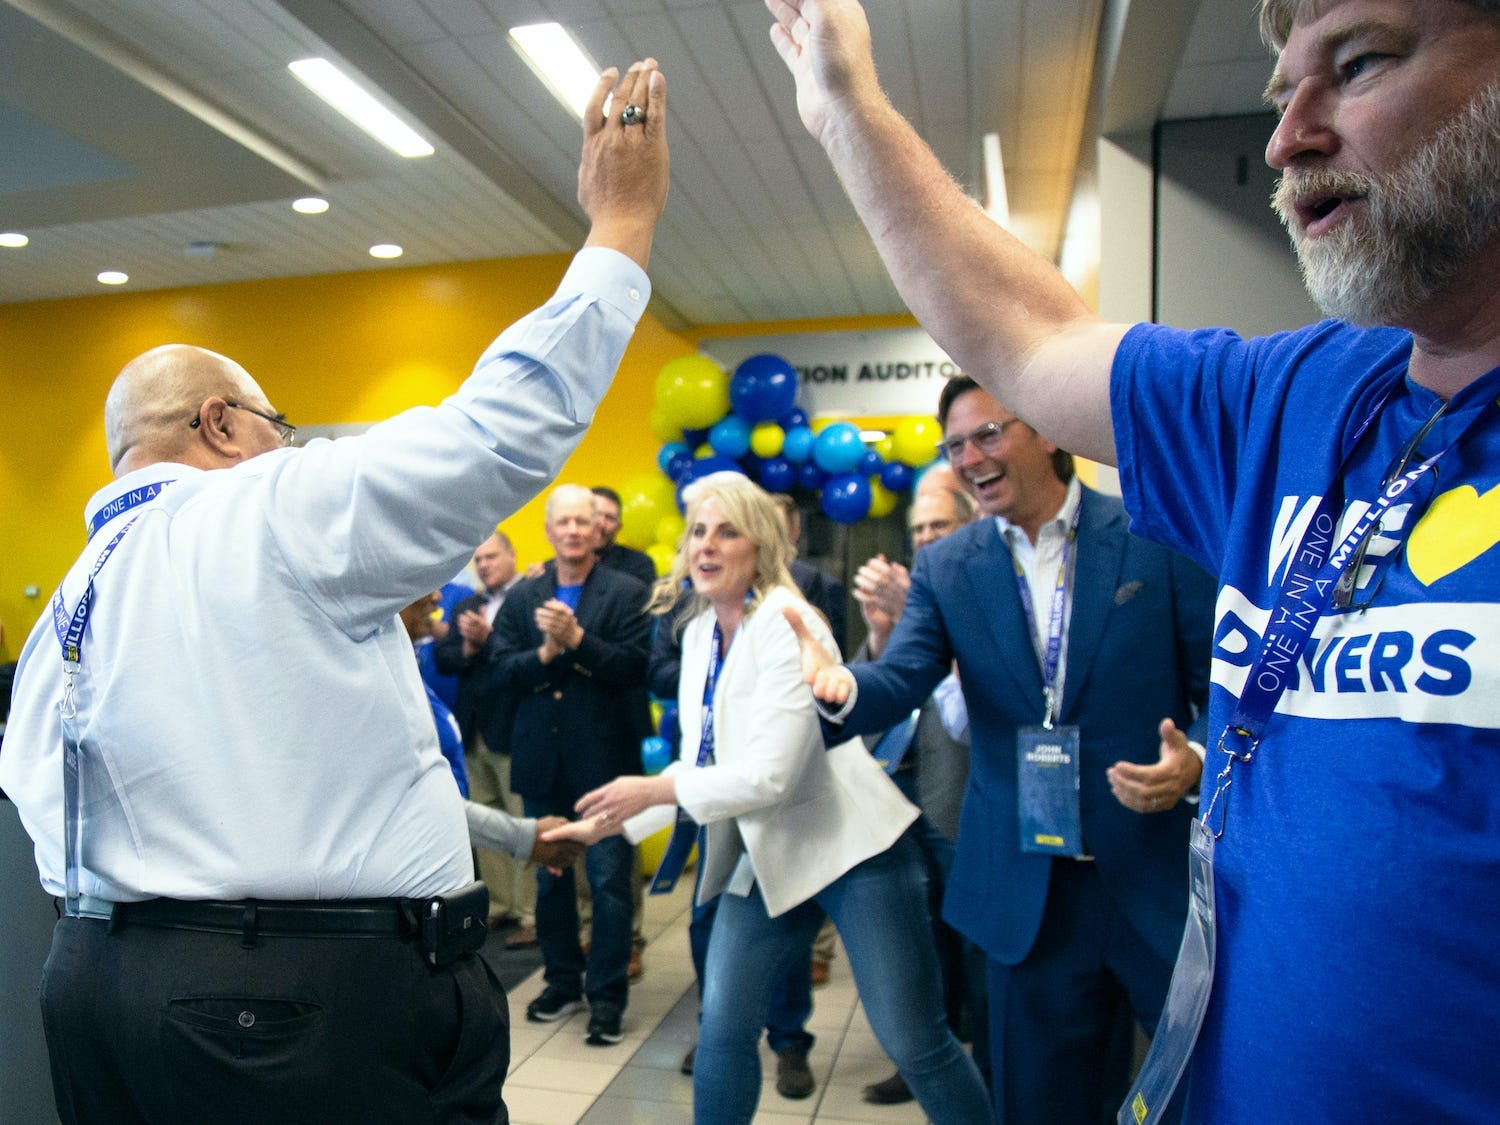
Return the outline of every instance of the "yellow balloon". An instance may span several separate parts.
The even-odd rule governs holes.
[[[649,422],[651,430],[663,443],[682,440],[682,426],[674,421],[663,408],[658,406],[651,411]]]
[[[895,459],[894,454],[894,436],[891,434],[887,434],[874,444],[873,448],[881,457],[885,461],[891,461]]]
[[[785,435],[783,428],[774,422],[763,422],[752,428],[750,439],[750,450],[757,456],[765,458],[779,455],[782,451]]]
[[[870,479],[871,501],[868,516],[875,518],[882,517],[891,513],[896,508],[898,501],[897,495],[883,486],[878,478]]]
[[[936,420],[929,416],[920,415],[904,417],[898,424],[893,436],[893,447],[894,459],[914,468],[919,468],[932,462],[937,457],[937,446],[942,438],[942,431]]]
[[[638,846],[643,870],[646,874],[653,874],[663,859],[672,835],[672,826],[670,825],[642,840]],[[690,852],[688,863],[692,864],[696,855],[696,845]]]
[[[685,521],[681,515],[674,511],[660,518],[656,526],[655,541],[659,544],[673,551],[677,549],[681,537],[685,530]]]
[[[669,479],[659,472],[648,472],[631,477],[619,489],[621,497],[621,524],[617,540],[627,546],[642,550],[655,541],[656,525],[664,515],[675,512],[675,487]]]
[[[662,705],[659,701],[653,700],[649,704],[650,709],[651,721],[653,731],[659,729],[660,722],[663,709]]]
[[[662,577],[669,573],[676,555],[676,550],[661,543],[651,543],[645,548],[645,552],[654,564],[657,576]]]
[[[715,451],[710,443],[704,442],[697,447],[693,454],[696,459],[700,459],[710,457],[715,455]]]
[[[656,406],[673,422],[684,429],[707,428],[723,418],[730,410],[729,375],[713,361],[704,356],[688,355],[669,361],[659,372],[655,385]]]

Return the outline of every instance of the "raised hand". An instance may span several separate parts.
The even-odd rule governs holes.
[[[604,71],[583,112],[584,143],[578,182],[578,200],[592,224],[585,246],[609,246],[633,258],[643,268],[647,267],[654,230],[665,203],[669,179],[669,161],[666,138],[666,83],[655,59],[648,58],[633,64],[622,78],[614,67]],[[639,123],[626,124],[623,115],[627,106],[638,106],[645,114]]]
[[[799,643],[803,680],[812,688],[815,698],[838,708],[847,702],[854,683],[853,676],[846,667],[838,663],[817,638],[813,637],[799,613],[793,607],[785,607],[783,613]]]

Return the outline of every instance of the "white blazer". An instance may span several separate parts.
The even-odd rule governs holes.
[[[678,706],[682,733],[681,761],[672,764],[679,805],[708,830],[699,901],[721,894],[746,855],[772,918],[802,903],[861,862],[888,849],[919,815],[857,738],[825,750],[814,700],[802,677],[798,643],[781,610],[792,605],[831,652],[838,651],[819,615],[792,591],[776,589],[739,628],[720,671],[714,706],[715,762],[701,769],[695,766],[702,732],[703,697],[715,621],[711,609],[693,619],[683,631]],[[671,822],[676,813],[671,806],[657,806],[626,823],[627,836],[636,841]]]

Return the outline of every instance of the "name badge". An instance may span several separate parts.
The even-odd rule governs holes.
[[[653,895],[669,894],[673,891],[685,869],[697,839],[699,826],[685,811],[679,808],[674,826],[667,846],[649,885],[648,894]]]
[[[1191,827],[1189,861],[1190,899],[1184,935],[1158,1027],[1144,1065],[1117,1117],[1118,1125],[1148,1125],[1160,1120],[1181,1080],[1201,1030],[1210,995],[1216,952],[1215,909],[1213,874],[1214,835],[1196,818]]]
[[[1083,856],[1079,795],[1080,776],[1079,759],[1080,731],[1076,726],[1021,728],[1017,734],[1017,753],[1020,847],[1025,852],[1070,856]]]

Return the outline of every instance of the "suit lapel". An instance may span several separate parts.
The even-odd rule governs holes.
[[[1063,701],[1061,717],[1065,718],[1083,686],[1098,650],[1119,581],[1128,533],[1122,512],[1103,506],[1100,495],[1084,487],[1081,493],[1076,565],[1074,570]]]
[[[1011,679],[1019,698],[1026,701],[1026,710],[1041,714],[1043,699],[1043,683],[1030,631],[1019,596],[1012,557],[993,517],[984,517],[982,526],[963,565],[977,616],[988,630],[999,657],[999,666]],[[982,672],[987,677],[994,671],[986,667]]]

